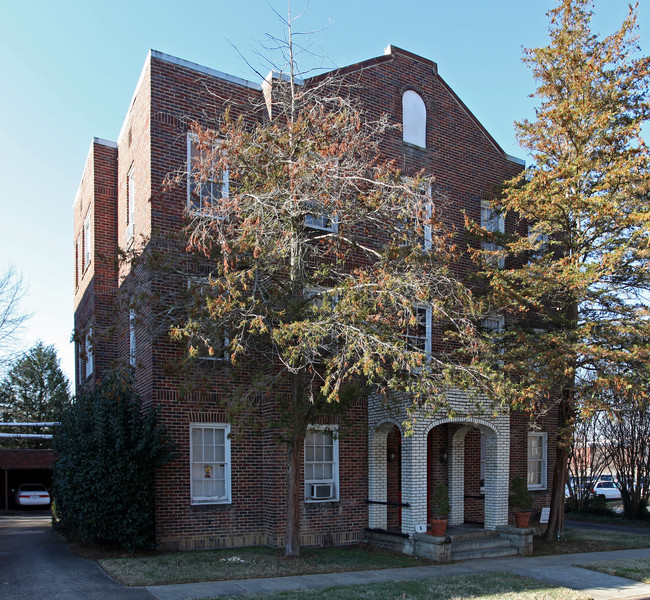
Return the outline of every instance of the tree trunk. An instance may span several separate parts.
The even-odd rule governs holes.
[[[292,391],[291,406],[293,414],[293,421],[287,445],[286,514],[285,543],[285,556],[298,556],[300,549],[299,533],[300,521],[300,476],[306,427],[303,407],[304,389],[302,372],[291,374],[292,382]]]
[[[573,432],[573,407],[572,396],[570,393],[571,400],[565,397],[560,403],[558,410],[558,419],[556,453],[556,459],[553,474],[553,482],[549,520],[544,539],[550,541],[558,539],[562,535],[564,528],[564,515],[565,495],[564,488],[567,475],[568,463],[571,455],[570,448],[571,437]]]
[[[299,499],[300,481],[300,468],[303,445],[303,440],[296,436],[287,443],[287,492],[286,509],[285,556],[298,556],[300,549],[299,535],[300,513],[300,503]]]

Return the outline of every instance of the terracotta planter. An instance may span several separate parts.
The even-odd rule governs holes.
[[[519,528],[526,528],[528,527],[531,514],[530,512],[514,512],[516,527]]]
[[[442,537],[445,535],[448,519],[431,519],[430,523],[431,527],[431,536]]]

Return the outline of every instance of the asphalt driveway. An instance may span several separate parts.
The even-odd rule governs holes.
[[[0,513],[0,599],[23,600],[152,600],[152,596],[144,588],[126,588],[112,580],[92,561],[80,558],[71,553],[63,542],[49,529],[50,519],[49,511]]]

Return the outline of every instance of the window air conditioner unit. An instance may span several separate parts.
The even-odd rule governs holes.
[[[334,497],[333,490],[333,483],[321,483],[317,484],[310,484],[310,499],[321,500],[330,499]]]

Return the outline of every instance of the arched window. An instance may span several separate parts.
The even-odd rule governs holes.
[[[403,95],[402,99],[403,119],[403,141],[409,143],[426,148],[426,106],[421,96],[413,90],[407,90]]]

